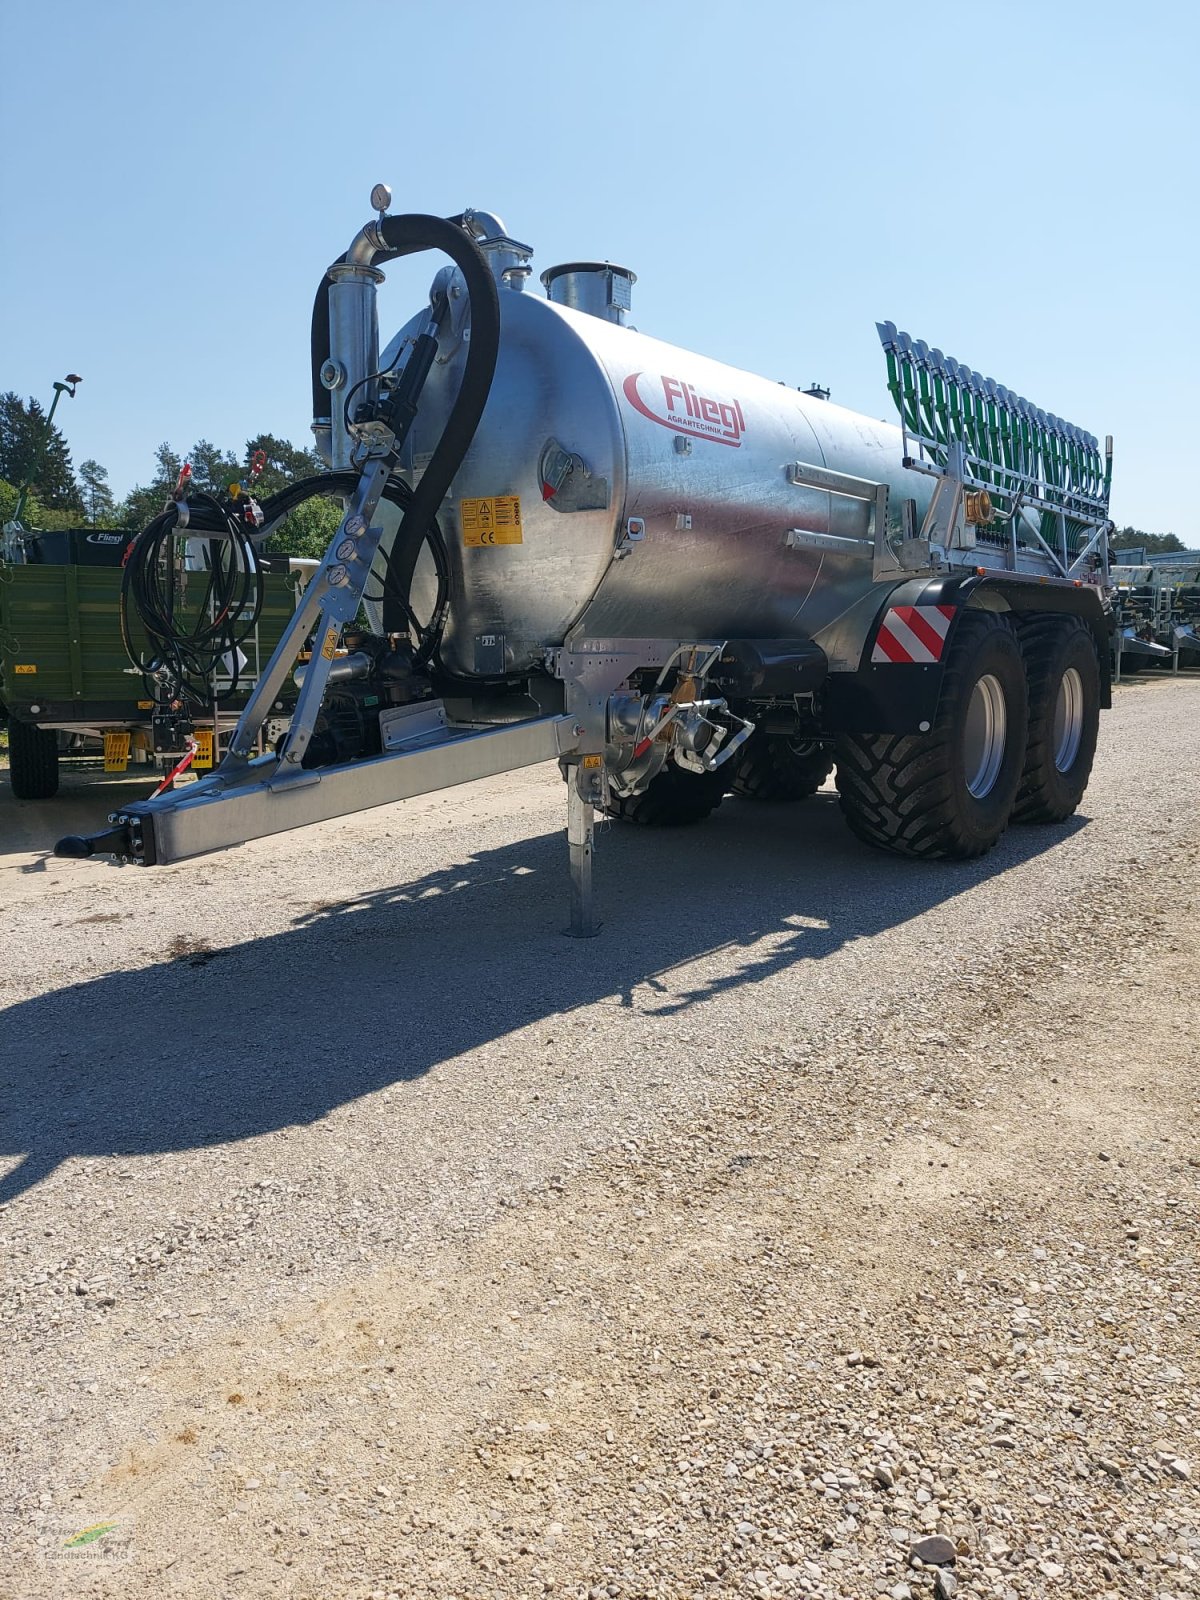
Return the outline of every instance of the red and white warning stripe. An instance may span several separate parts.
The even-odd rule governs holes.
[[[949,605],[919,605],[890,607],[880,625],[871,657],[872,664],[905,663],[929,664],[941,660],[946,638],[956,607]]]

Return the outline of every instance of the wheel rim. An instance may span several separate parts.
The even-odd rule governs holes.
[[[1054,760],[1058,772],[1067,773],[1075,762],[1081,744],[1083,723],[1083,688],[1081,676],[1075,668],[1068,668],[1061,678],[1056,699],[1053,729]]]
[[[1004,758],[1007,728],[1007,710],[1003,687],[993,674],[985,674],[974,685],[967,711],[963,741],[964,771],[968,792],[976,799],[984,799],[994,787]]]

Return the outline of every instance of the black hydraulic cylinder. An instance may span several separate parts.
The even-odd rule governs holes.
[[[417,412],[419,397],[436,357],[438,346],[436,333],[427,331],[418,336],[392,396],[381,403],[380,412],[383,420],[395,435],[394,451],[398,453],[402,448]],[[433,326],[439,328],[448,307],[446,296],[440,295],[433,306]]]

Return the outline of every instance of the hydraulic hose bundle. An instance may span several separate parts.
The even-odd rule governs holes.
[[[130,660],[141,672],[152,698],[157,688],[193,707],[227,700],[238,688],[241,646],[257,627],[263,599],[261,569],[252,544],[251,527],[236,501],[223,504],[207,493],[192,489],[187,500],[172,503],[144,529],[127,553],[123,575],[120,614],[123,641]],[[208,569],[181,574],[176,541],[181,537],[207,540]],[[148,652],[136,650],[131,634],[129,613],[131,602],[146,637]],[[224,690],[215,689],[214,678],[223,667],[229,680]],[[194,593],[184,593],[185,583]]]

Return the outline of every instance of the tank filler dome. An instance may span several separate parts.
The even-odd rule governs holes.
[[[547,269],[541,275],[541,281],[551,301],[623,326],[631,306],[631,290],[637,278],[631,270],[606,261],[565,263]]]

